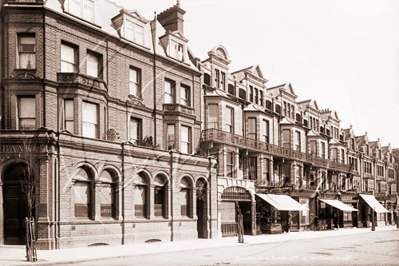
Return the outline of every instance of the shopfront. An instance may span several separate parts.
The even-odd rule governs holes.
[[[372,219],[373,215],[372,213],[374,210],[374,219],[376,223],[374,224],[377,226],[381,226],[385,225],[385,218],[384,218],[386,213],[389,213],[389,211],[381,205],[373,195],[360,194],[359,203],[361,207],[361,219],[364,227],[371,227],[372,225]]]
[[[326,203],[330,207],[329,209],[332,213],[334,228],[349,228],[353,227],[352,220],[352,214],[353,212],[357,212],[358,210],[338,200],[332,200],[320,199],[320,201]]]
[[[305,207],[290,197],[286,195],[264,194],[256,194],[256,198],[257,206],[256,210],[257,212],[257,224],[259,228],[260,233],[273,234],[283,233],[285,231],[299,231],[300,225],[300,221],[296,226],[293,221],[295,216],[298,218],[302,211],[309,211],[309,209]]]
[[[347,219],[346,223],[345,220],[343,224],[345,228],[354,227],[359,227],[359,222],[358,224],[359,218],[359,213],[360,215],[358,204],[359,201],[358,198],[359,197],[357,193],[351,193],[345,192],[347,193],[341,193],[341,201],[345,204],[357,210],[352,212],[348,214],[347,215],[348,219]]]
[[[221,227],[222,237],[237,236],[238,218],[238,213],[241,212],[243,216],[243,222],[244,234],[248,235],[252,235],[254,230],[253,229],[252,221],[254,220],[252,210],[255,204],[252,200],[251,193],[244,188],[240,187],[233,186],[235,187],[229,187],[225,189],[221,196],[221,201],[219,207],[220,216],[221,222]]]
[[[318,225],[320,230],[328,230],[336,228],[338,228],[340,211],[332,206],[328,204],[324,201],[322,200],[338,200],[339,198],[338,194],[334,192],[330,193],[326,192],[325,193],[321,193],[318,198]]]

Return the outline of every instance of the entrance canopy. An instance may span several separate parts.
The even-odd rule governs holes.
[[[305,207],[304,207],[299,203],[290,197],[286,195],[263,194],[262,194],[255,194],[262,199],[267,202],[278,210],[283,211],[296,211],[309,210]]]
[[[322,201],[330,205],[331,206],[343,211],[358,211],[358,210],[352,207],[347,205],[340,201],[336,200],[332,200],[320,199]]]
[[[389,211],[384,208],[375,198],[373,195],[368,195],[360,194],[360,195],[364,200],[372,209],[378,213],[389,213]]]

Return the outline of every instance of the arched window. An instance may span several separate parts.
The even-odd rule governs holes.
[[[135,210],[135,216],[138,217],[147,218],[147,200],[147,196],[148,184],[144,175],[144,173],[140,172],[136,177],[134,181],[135,185],[135,191],[134,189],[135,197],[135,206],[134,204]]]
[[[75,198],[75,217],[81,218],[85,218],[94,219],[95,214],[94,201],[94,183],[87,170],[83,168],[79,168],[77,172],[74,177],[75,182],[74,186]]]
[[[165,207],[166,209],[166,203],[165,205],[166,200],[165,179],[162,175],[158,175],[155,177],[154,184],[155,184],[154,191],[154,216],[157,217],[165,217],[166,212]]]
[[[101,206],[101,217],[109,218],[113,218],[116,219],[118,215],[118,208],[117,204],[118,200],[118,195],[116,187],[116,182],[115,184],[114,179],[112,176],[109,171],[106,170],[102,172],[102,173],[99,180],[102,184],[101,191],[101,196],[100,200]]]
[[[180,183],[180,196],[181,216],[184,217],[190,217],[190,204],[191,206],[190,197],[190,191],[191,185],[190,187],[190,182],[187,177],[183,177]]]

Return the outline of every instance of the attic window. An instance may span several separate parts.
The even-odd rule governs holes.
[[[141,45],[144,45],[144,27],[135,23],[131,21],[127,20],[126,22],[125,37],[127,39]]]
[[[182,44],[175,41],[171,40],[170,52],[170,56],[180,61],[183,61],[183,46]]]
[[[90,22],[94,22],[94,2],[91,0],[70,0],[66,1],[66,6],[69,13]]]

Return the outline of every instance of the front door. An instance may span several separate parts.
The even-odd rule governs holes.
[[[204,201],[201,199],[197,199],[197,224],[198,238],[205,238],[204,227]]]
[[[25,217],[28,217],[29,213],[27,197],[22,190],[22,180],[25,180],[26,165],[21,163],[12,166],[7,169],[4,174],[3,194],[4,226],[4,244],[9,245],[19,245],[24,244],[25,234]]]
[[[9,245],[20,245],[24,244],[25,232],[25,217],[28,217],[28,206],[27,199],[24,195],[21,190],[21,185],[16,184],[10,185],[3,185],[4,205],[4,244]]]

